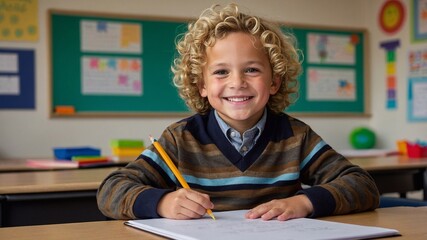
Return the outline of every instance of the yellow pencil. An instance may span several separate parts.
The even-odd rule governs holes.
[[[188,184],[179,171],[175,165],[165,151],[161,145],[150,135],[150,139],[154,146],[160,154],[161,155],[163,159],[171,170],[178,180],[183,187],[188,189],[190,188]],[[215,221],[215,217],[212,212],[211,209],[207,209],[207,212]]]

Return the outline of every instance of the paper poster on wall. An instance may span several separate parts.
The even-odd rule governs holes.
[[[84,52],[103,52],[126,53],[131,53],[138,54],[142,53],[142,28],[140,24],[99,21],[82,20],[80,23],[81,39],[81,50]]]
[[[408,62],[409,66],[408,67],[409,71],[409,75],[410,77],[423,76],[427,76],[427,49],[420,49],[416,50],[410,50],[408,54]]]
[[[413,78],[409,78],[408,85],[408,119],[411,121],[427,121],[427,77],[415,77]]]
[[[408,51],[408,118],[409,121],[427,121],[427,78],[424,76],[427,76],[427,49],[413,49]]]
[[[0,41],[34,41],[38,40],[38,0],[27,0],[23,1],[11,0],[0,0]]]
[[[20,81],[19,76],[1,76],[0,74],[0,95],[19,95],[20,93]]]
[[[81,58],[82,68],[81,84],[82,88],[81,90],[83,95],[111,95],[134,96],[141,96],[143,92],[142,89],[142,60],[139,58],[127,58],[105,57],[85,56]]]
[[[19,90],[20,82],[18,72],[19,72],[18,55],[17,53],[0,53],[0,95],[20,95],[20,88]]]
[[[390,34],[397,33],[395,32],[399,31],[403,24],[405,17],[405,8],[403,3],[399,0],[389,0],[385,1],[380,10],[378,18],[379,24],[382,30],[387,33]]]
[[[412,0],[412,19],[411,24],[412,22],[411,30],[412,40],[413,42],[418,41],[423,41],[427,40],[427,0]]]
[[[0,53],[0,72],[18,73],[18,54],[14,53]]]
[[[308,62],[311,63],[334,64],[342,64],[351,65],[355,64],[355,48],[353,39],[349,36],[344,36],[328,34],[309,33],[308,36],[307,48],[308,50]]]
[[[320,68],[308,68],[307,87],[307,99],[311,101],[356,101],[355,71],[352,69],[321,68]]]

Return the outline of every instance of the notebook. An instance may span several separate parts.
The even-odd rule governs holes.
[[[185,220],[175,220],[163,218],[138,220],[130,220],[125,222],[126,225],[166,237],[179,240],[194,240],[198,239],[209,240],[257,240],[261,239],[272,240],[281,240],[302,239],[307,240],[330,239],[364,239],[400,235],[398,231],[393,229],[341,223],[315,219],[302,218],[285,221],[272,220],[266,221],[259,219],[245,219],[244,215],[248,210],[239,210],[237,211],[215,212],[216,221],[207,216],[201,219]]]

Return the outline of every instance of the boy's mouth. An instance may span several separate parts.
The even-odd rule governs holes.
[[[246,96],[248,97],[225,97],[224,99],[228,100],[226,101],[235,102],[241,102],[246,101],[254,97],[250,97]]]

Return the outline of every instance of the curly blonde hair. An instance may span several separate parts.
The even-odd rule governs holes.
[[[250,16],[241,12],[236,4],[230,4],[219,10],[219,5],[215,5],[203,11],[198,20],[188,25],[188,30],[177,43],[176,47],[179,55],[174,61],[172,68],[174,75],[173,81],[179,92],[180,97],[184,100],[189,108],[198,113],[205,114],[212,108],[208,100],[200,95],[198,86],[203,83],[203,67],[206,62],[206,48],[214,45],[216,40],[223,38],[228,34],[234,32],[242,32],[251,34],[259,39],[269,59],[273,75],[281,77],[281,85],[279,91],[270,97],[267,105],[272,111],[277,113],[281,112],[292,103],[297,98],[292,98],[291,94],[297,95],[298,85],[297,78],[301,71],[301,66],[299,59],[298,51],[295,46],[297,41],[292,34],[286,34],[281,31],[280,27],[270,22],[255,16]]]

